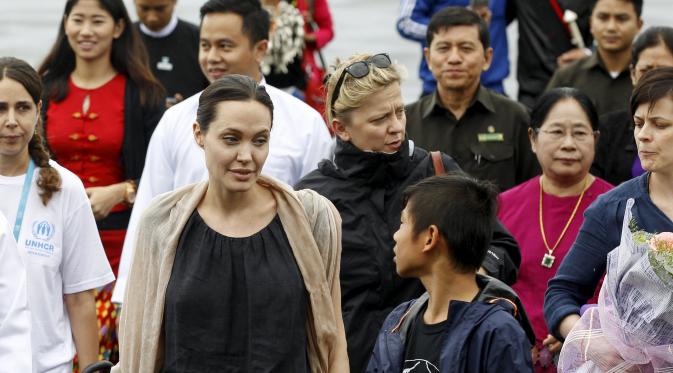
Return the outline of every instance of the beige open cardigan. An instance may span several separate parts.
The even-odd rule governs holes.
[[[307,321],[308,354],[311,371],[316,373],[345,372],[349,371],[345,335],[341,313],[339,270],[341,250],[341,220],[337,210],[327,199],[310,190],[295,192],[286,185],[268,177],[260,177],[258,183],[270,189],[277,203],[277,212],[286,233],[308,294],[309,303]],[[163,331],[163,321],[166,289],[171,273],[178,241],[188,219],[204,196],[208,186],[207,182],[200,182],[157,197],[146,210],[139,225],[134,257],[128,280],[119,326],[120,362],[113,368],[113,372],[135,373],[142,372],[157,372],[162,368],[164,350]]]

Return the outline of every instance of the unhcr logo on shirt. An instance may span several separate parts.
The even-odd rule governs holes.
[[[34,237],[37,239],[45,241],[49,241],[52,237],[56,228],[46,220],[44,221],[34,221],[33,226],[32,232]]]
[[[55,231],[55,226],[47,221],[45,220],[33,222],[32,229],[32,234],[35,239],[26,239],[25,244],[26,248],[30,254],[46,257],[51,257],[54,251],[54,245],[49,242],[54,235]]]

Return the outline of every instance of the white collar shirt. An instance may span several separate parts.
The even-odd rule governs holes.
[[[164,38],[171,34],[177,28],[178,22],[178,16],[174,13],[171,18],[168,24],[162,29],[158,31],[153,31],[149,29],[146,25],[141,22],[139,24],[141,32],[145,34],[154,38]]]

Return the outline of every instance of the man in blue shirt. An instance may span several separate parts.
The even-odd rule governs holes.
[[[481,83],[488,88],[500,93],[504,93],[503,81],[509,73],[508,49],[506,31],[507,24],[506,15],[506,0],[491,0],[489,8],[484,7],[475,9],[489,24],[490,38],[493,51],[493,61],[489,69],[482,74]],[[400,16],[397,22],[397,29],[401,36],[408,39],[418,41],[421,45],[421,50],[427,47],[426,40],[427,25],[434,14],[445,7],[452,6],[469,6],[469,0],[401,0]],[[419,76],[423,82],[422,96],[435,91],[436,82],[424,58],[421,58]]]

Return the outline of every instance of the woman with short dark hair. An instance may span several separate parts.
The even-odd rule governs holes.
[[[627,202],[633,199],[632,218],[626,225],[634,230],[652,233],[673,232],[673,68],[663,67],[645,73],[634,89],[629,106],[635,123],[634,135],[641,164],[646,173],[622,184],[601,196],[586,210],[584,222],[575,242],[554,277],[550,280],[544,303],[545,318],[551,334],[561,340],[567,336],[579,318],[580,308],[594,293],[606,267],[608,253],[619,246]]]
[[[602,115],[600,119],[600,136],[597,143],[596,156],[592,169],[592,173],[616,185],[646,172],[641,165],[633,135],[633,117],[625,105],[625,109]],[[632,46],[632,57],[630,67],[632,81],[635,86],[643,74],[655,68],[673,66],[673,28],[665,26],[654,26],[647,29],[636,38]]]
[[[560,345],[550,334],[544,320],[543,311],[544,293],[547,287],[547,281],[552,278],[573,243],[583,221],[583,213],[598,196],[612,188],[607,182],[589,173],[597,138],[598,118],[595,108],[587,96],[575,88],[556,88],[542,95],[532,110],[529,136],[532,148],[544,173],[501,194],[498,217],[519,243],[522,255],[522,263],[517,281],[512,287],[521,298],[535,330],[536,338],[537,358],[534,362],[536,372],[557,372],[552,357],[560,351]]]
[[[250,78],[242,75],[227,75],[212,83],[200,96],[196,122],[193,126],[194,138],[205,154],[208,180],[157,197],[147,209],[141,220],[120,323],[120,369],[125,372],[222,372],[227,371],[346,372],[348,368],[340,302],[339,270],[341,227],[340,215],[328,200],[311,191],[294,191],[287,185],[260,174],[268,153],[273,111],[273,105],[265,89]]]

